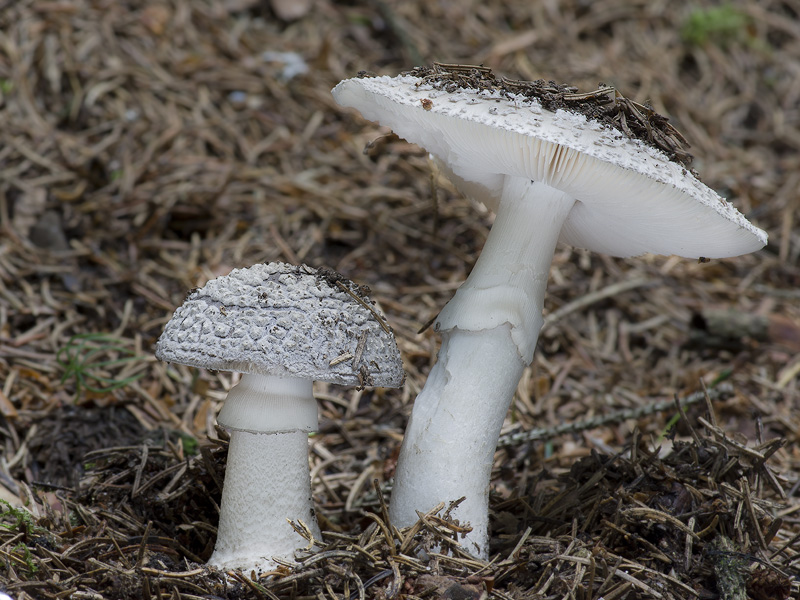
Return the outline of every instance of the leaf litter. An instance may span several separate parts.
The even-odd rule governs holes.
[[[253,1],[115,3],[21,0],[0,10],[0,399],[0,587],[15,598],[739,598],[784,598],[798,595],[798,418],[800,242],[796,219],[800,164],[797,6],[790,1],[731,2],[723,41],[712,2],[681,11],[643,2],[562,2],[557,9],[520,2],[314,4],[291,21]],[[389,74],[436,62],[485,66],[507,82],[569,80],[561,101],[605,100],[601,80],[635,104],[663,115],[692,145],[694,169],[770,233],[770,247],[756,255],[704,263],[657,257],[615,259],[562,247],[556,252],[545,309],[547,321],[533,365],[524,375],[495,460],[492,496],[492,561],[483,564],[459,553],[457,543],[464,526],[447,517],[447,505],[399,531],[385,517],[394,462],[411,404],[436,356],[435,332],[416,333],[447,301],[477,258],[492,215],[464,199],[434,173],[423,151],[335,106],[328,90],[363,69]],[[372,290],[403,351],[408,376],[404,390],[350,390],[318,385],[322,430],[310,439],[315,503],[324,535],[293,565],[254,582],[247,574],[222,574],[204,566],[213,546],[227,442],[213,419],[236,376],[160,364],[152,356],[153,342],[188,290],[232,269],[269,259],[328,266]],[[766,328],[729,327],[761,318]],[[733,315],[721,331],[712,315]]]

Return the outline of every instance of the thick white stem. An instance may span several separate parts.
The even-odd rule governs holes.
[[[291,528],[287,520],[302,520],[319,540],[320,534],[312,504],[308,455],[308,432],[317,430],[317,406],[312,391],[312,381],[293,378],[282,378],[244,373],[238,385],[232,388],[217,421],[231,432],[216,546],[208,563],[222,569],[240,568],[246,572],[269,570],[278,564],[271,557],[278,557],[291,561],[296,550],[306,546],[307,542]]]
[[[411,525],[417,518],[416,510],[425,512],[440,502],[449,502],[464,496],[464,500],[452,514],[464,524],[469,523],[473,529],[464,542],[467,549],[475,555],[485,557],[488,550],[488,496],[493,457],[502,424],[515,388],[525,366],[510,335],[510,327],[506,324],[485,332],[453,331],[445,332],[437,363],[430,372],[424,388],[416,400],[399,458],[390,506],[392,523],[399,526]]]
[[[221,569],[241,569],[246,572],[271,570],[276,564],[271,557],[293,560],[295,550],[306,546],[307,542],[291,528],[286,519],[301,520],[309,526],[316,537],[320,535],[312,505],[308,458],[308,434],[304,431],[256,434],[243,431],[232,431],[220,511],[217,542],[209,563]]]
[[[311,380],[289,377],[280,377],[246,373],[241,376],[240,382],[231,389],[217,418],[218,424],[228,430],[247,431],[253,433],[271,433],[284,431],[303,430],[307,432],[318,431],[318,407],[313,395],[313,384]]]
[[[488,496],[493,456],[502,425],[523,370],[531,362],[542,319],[541,314],[550,264],[562,225],[574,203],[573,199],[549,186],[517,178],[507,178],[496,219],[481,255],[469,277],[437,318],[436,327],[442,334],[442,343],[437,362],[415,403],[400,453],[391,500],[391,519],[396,526],[408,526],[417,520],[416,511],[427,511],[440,502],[449,502],[466,495],[466,499],[452,514],[463,523],[469,522],[473,529],[464,541],[466,548],[482,558],[488,557]]]
[[[439,332],[457,328],[462,330],[483,331],[507,323],[511,326],[511,333],[523,360],[530,365],[542,321],[542,311],[552,257],[564,222],[575,202],[573,198],[555,188],[522,178],[506,177],[495,221],[480,256],[468,278],[440,313],[434,325]]]

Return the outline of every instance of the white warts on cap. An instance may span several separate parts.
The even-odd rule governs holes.
[[[165,361],[216,370],[300,378],[346,385],[372,385],[392,387],[401,385],[404,376],[393,335],[358,286],[331,271],[271,262],[234,270],[228,275],[208,282],[204,287],[192,291],[167,325],[156,347],[156,357]],[[365,340],[359,363],[333,360],[347,353],[355,355],[361,339]]]

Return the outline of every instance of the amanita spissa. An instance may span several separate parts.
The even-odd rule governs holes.
[[[308,545],[286,520],[303,521],[319,539],[319,532],[311,500],[307,436],[318,427],[317,407],[312,390],[313,380],[353,386],[362,385],[397,387],[404,381],[402,364],[393,334],[358,286],[332,272],[271,262],[233,271],[191,292],[169,321],[155,348],[158,359],[212,370],[242,372],[241,381],[231,389],[217,420],[231,435],[216,546],[209,563],[219,568],[264,571],[275,566],[274,556],[291,561],[296,549]]]
[[[702,183],[688,169],[651,145],[572,110],[548,111],[523,83],[496,79],[488,69],[437,65],[394,77],[367,77],[344,80],[332,92],[339,104],[358,109],[364,117],[392,128],[398,135],[425,148],[461,191],[497,211],[495,221],[482,253],[470,275],[438,317],[434,326],[443,338],[437,361],[415,403],[400,453],[389,512],[395,526],[411,525],[417,518],[416,511],[426,511],[438,503],[467,496],[454,515],[474,528],[466,540],[468,548],[480,557],[488,556],[488,496],[492,461],[501,426],[524,368],[530,364],[542,322],[542,309],[550,264],[558,241],[618,257],[651,253],[710,258],[734,256],[759,250],[766,242],[766,233],[750,224],[735,208]]]

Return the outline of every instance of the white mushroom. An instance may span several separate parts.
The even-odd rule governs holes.
[[[319,531],[312,507],[308,455],[308,432],[317,431],[318,415],[311,384],[314,380],[346,385],[371,385],[397,387],[404,381],[402,364],[393,335],[358,287],[331,271],[318,270],[271,262],[233,271],[191,292],[166,326],[155,348],[158,359],[212,370],[242,372],[241,381],[231,389],[217,421],[231,433],[216,546],[209,563],[215,567],[262,571],[274,566],[273,556],[292,561],[295,550],[308,544],[290,526],[287,519],[304,521],[318,538]]]
[[[766,233],[750,224],[735,208],[702,183],[689,171],[653,146],[570,110],[548,111],[522,84],[508,85],[483,68],[472,71],[438,65],[396,77],[367,77],[341,81],[332,92],[339,104],[358,109],[364,117],[391,127],[398,135],[427,149],[462,192],[484,202],[496,212],[496,219],[480,257],[470,275],[434,322],[443,339],[437,361],[415,403],[400,453],[390,507],[395,526],[409,525],[438,502],[467,497],[453,514],[474,527],[466,546],[482,558],[488,555],[488,497],[492,460],[501,427],[524,367],[530,365],[542,321],[542,309],[550,264],[557,241],[621,257],[650,253],[713,258],[739,255],[757,250],[767,242]]]

